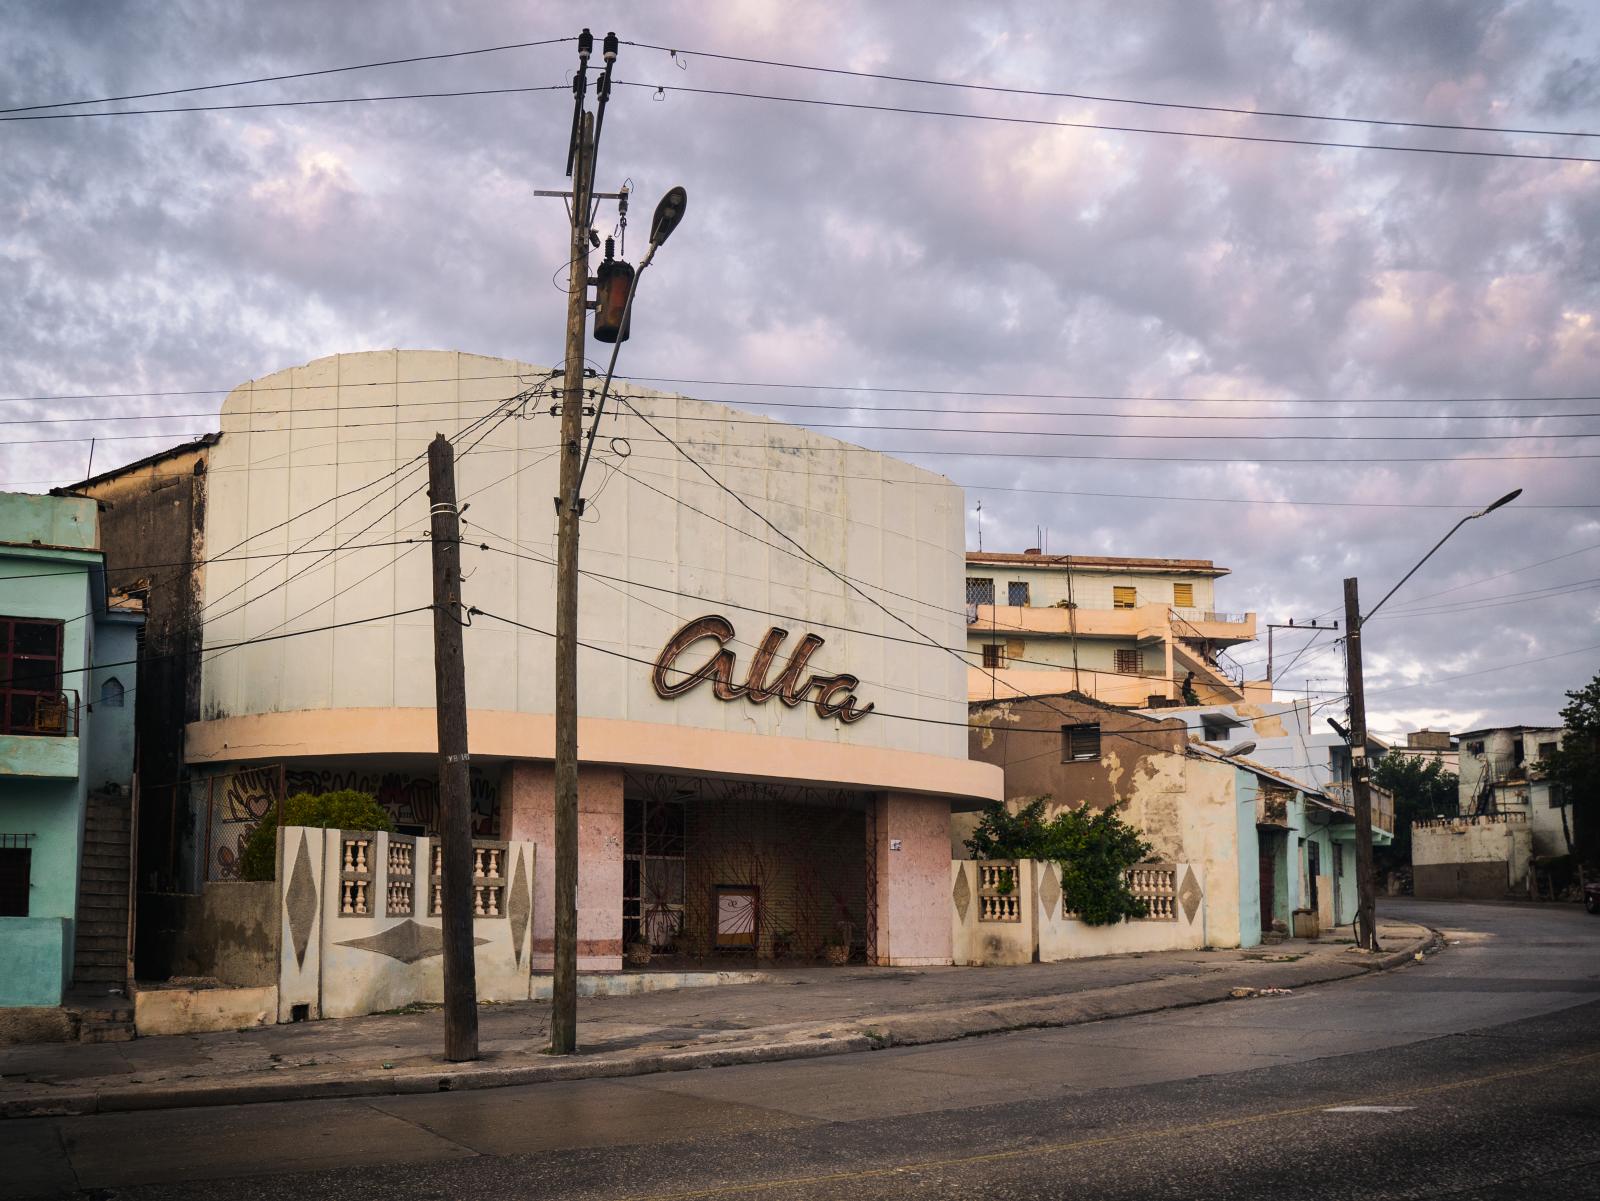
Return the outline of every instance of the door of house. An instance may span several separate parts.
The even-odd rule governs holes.
[[[1275,903],[1275,857],[1271,841],[1264,837],[1259,847],[1260,906],[1261,932],[1266,933],[1271,932]]]
[[[1319,910],[1318,877],[1320,873],[1320,845],[1315,842],[1306,842],[1308,889],[1308,907],[1315,913]]]

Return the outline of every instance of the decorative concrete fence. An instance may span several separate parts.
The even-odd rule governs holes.
[[[956,860],[951,862],[952,937],[953,962],[958,965],[1001,965],[1033,962],[1037,948],[1036,917],[1033,887],[1034,877],[1032,861],[980,861]]]
[[[440,855],[438,839],[371,832],[288,827],[279,830],[277,858],[278,912],[280,928],[278,1022],[382,1012],[416,1002],[443,1001]],[[473,903],[477,994],[480,1001],[526,1000],[530,989],[530,945],[535,849],[532,842],[473,841]]]
[[[952,861],[952,910],[954,962],[991,965],[1061,960],[1124,953],[1205,947],[1205,891],[1202,870],[1193,864],[1139,864],[1127,871],[1128,888],[1150,909],[1147,917],[1106,926],[1089,926],[1066,908],[1057,864],[1037,861]]]

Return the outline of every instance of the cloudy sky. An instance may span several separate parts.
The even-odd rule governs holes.
[[[919,460],[967,487],[970,541],[996,551],[1047,543],[1053,552],[1207,557],[1231,568],[1218,604],[1275,621],[1335,615],[1349,574],[1372,604],[1461,516],[1520,486],[1517,503],[1461,530],[1367,630],[1368,703],[1375,731],[1553,721],[1563,697],[1600,667],[1600,163],[1321,147],[1073,127],[1053,123],[1600,159],[1600,21],[1582,2],[1255,3],[659,3],[631,6],[489,3],[34,4],[11,7],[0,62],[7,110],[571,36],[586,22],[613,20],[622,48],[616,93],[601,145],[600,186],[637,188],[635,234],[663,189],[686,186],[690,213],[642,289],[621,369],[637,377],[734,382],[678,386]],[[12,122],[0,126],[1,487],[31,491],[83,477],[93,436],[97,471],[213,427],[222,389],[327,353],[396,346],[457,349],[555,363],[564,323],[565,214],[531,190],[562,185],[571,95],[562,91]],[[564,85],[576,59],[570,43],[112,104],[129,109]],[[1283,687],[1336,690],[1343,658],[1327,636],[1289,668]],[[1199,111],[1116,100],[1555,132],[1499,133]],[[961,89],[718,59],[711,54],[1076,96]],[[696,93],[686,88],[1016,119],[1001,121]],[[124,423],[44,419],[193,413]],[[16,399],[187,390],[190,396]],[[1265,650],[1244,646],[1235,657],[1259,676]]]

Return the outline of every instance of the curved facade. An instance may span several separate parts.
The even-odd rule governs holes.
[[[909,829],[999,794],[999,771],[967,760],[965,665],[940,647],[964,647],[962,492],[940,476],[873,452],[713,403],[630,388],[625,395],[661,432],[618,403],[608,405],[585,487],[579,649],[580,754],[584,764],[583,919],[593,937],[588,966],[610,963],[647,925],[649,848],[629,867],[653,804],[689,804],[714,792],[721,806],[743,807],[722,828],[762,825],[760,790],[788,816],[743,840],[758,861],[805,831],[804,812],[860,812],[869,896],[837,906],[844,917],[779,912],[775,895],[753,949],[774,952],[801,916],[824,933],[845,924],[870,956],[899,960],[948,958],[885,951],[890,891],[884,878],[908,858],[905,836],[872,830],[900,812]],[[546,368],[452,352],[386,351],[329,357],[252,381],[229,394],[209,462],[205,546],[200,720],[187,729],[186,756],[209,792],[208,875],[226,874],[225,853],[251,807],[238,780],[289,787],[403,778],[415,812],[396,812],[403,825],[427,826],[426,784],[433,771],[433,678],[425,446],[440,431],[457,443],[457,495],[464,508],[464,602],[484,611],[464,634],[478,832],[546,843],[553,722],[554,526],[559,424]],[[670,901],[681,932],[697,901]],[[878,873],[876,840],[900,848]],[[632,902],[612,906],[612,874]],[[741,875],[722,846],[720,873]]]

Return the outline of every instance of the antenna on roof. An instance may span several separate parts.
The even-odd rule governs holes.
[[[976,507],[977,521],[978,551],[982,553],[982,502],[980,499]]]

